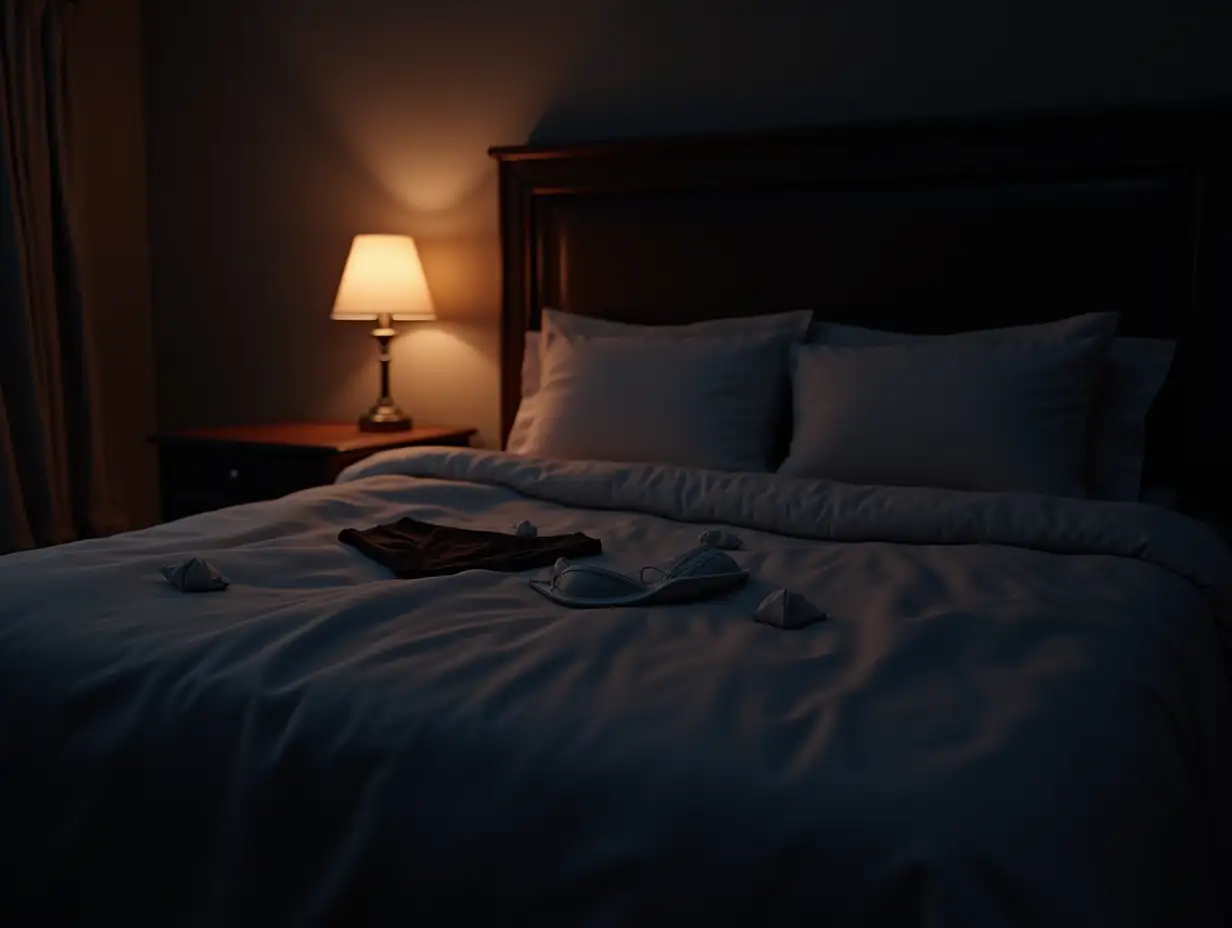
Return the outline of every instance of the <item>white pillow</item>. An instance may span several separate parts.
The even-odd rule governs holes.
[[[1107,355],[1103,376],[1096,390],[1088,439],[1088,484],[1093,499],[1136,501],[1143,497],[1143,472],[1146,450],[1146,418],[1168,375],[1177,343],[1169,340],[1126,337],[1115,338]]]
[[[521,383],[521,400],[506,443],[506,451],[517,454],[528,454],[527,448],[539,405],[534,399],[542,380],[542,358],[546,356],[551,343],[560,338],[595,337],[632,337],[666,340],[701,337],[751,335],[780,335],[795,340],[802,339],[807,330],[813,314],[809,311],[710,320],[688,325],[651,326],[624,323],[567,313],[545,307],[542,311],[541,332],[527,332],[525,336]]]
[[[1087,488],[1095,499],[1131,501],[1140,499],[1146,440],[1146,415],[1168,376],[1176,342],[1156,339],[1121,337],[1113,339],[1094,397],[1088,433]],[[827,322],[816,323],[809,329],[809,341],[835,346],[863,346],[916,343],[941,339],[1038,339],[1056,341],[1099,336],[1114,331],[1119,317],[1114,313],[1091,313],[1050,323],[963,332],[942,336],[911,335]]]
[[[528,333],[524,341],[523,358],[521,373],[521,399],[531,398],[538,391],[541,381],[541,339]]]
[[[858,347],[926,342],[938,339],[1040,339],[1054,342],[1081,338],[1110,336],[1115,333],[1120,316],[1113,312],[1094,312],[1045,323],[966,331],[945,335],[924,335],[901,333],[830,322],[819,322],[811,325],[808,334],[808,342],[830,345]]]
[[[756,338],[694,338],[669,340],[640,338],[563,338],[555,341],[545,356],[540,391],[532,398],[537,410],[522,452],[537,457],[664,463],[728,471],[767,471],[771,465],[790,341],[779,335]]]
[[[685,325],[639,325],[568,313],[545,307],[542,311],[540,358],[545,358],[556,338],[599,337],[632,337],[666,339],[775,335],[790,336],[793,341],[803,339],[811,322],[812,312],[808,310],[765,315],[713,319]]]
[[[1088,338],[1069,342],[962,340],[945,339],[919,343],[865,347],[797,346],[793,351],[794,429],[790,452],[780,471],[793,476],[831,479],[854,484],[925,486],[963,490],[1025,492],[1085,497],[1086,417],[1109,338]]]
[[[525,340],[521,376],[521,399],[506,442],[506,451],[516,454],[525,454],[525,449],[536,414],[536,402],[535,397],[539,390],[541,378],[541,361],[540,354],[541,340],[538,333],[527,332]]]

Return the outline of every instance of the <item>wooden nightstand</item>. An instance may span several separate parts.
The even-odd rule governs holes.
[[[474,428],[417,428],[408,431],[381,433],[362,432],[352,423],[281,423],[266,425],[196,429],[158,434],[151,439],[159,445],[163,519],[168,521],[237,504],[275,498],[304,488],[331,483],[343,468],[380,450],[419,445],[469,446]]]

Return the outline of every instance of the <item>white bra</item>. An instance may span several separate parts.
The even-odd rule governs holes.
[[[559,559],[554,566],[550,579],[529,581],[532,588],[557,603],[574,608],[595,608],[689,602],[710,598],[742,585],[749,575],[725,552],[709,545],[701,545],[678,557],[666,568],[644,567],[637,578],[598,565]],[[658,579],[647,582],[647,574],[655,575]]]

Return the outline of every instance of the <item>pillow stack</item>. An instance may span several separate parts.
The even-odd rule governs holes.
[[[541,333],[529,333],[523,369],[523,398],[507,444],[510,452],[543,457],[662,463],[729,471],[766,471],[775,469],[778,428],[791,387],[792,441],[782,474],[863,484],[923,486],[1129,500],[1140,498],[1146,415],[1168,372],[1174,347],[1172,342],[1115,337],[1117,314],[1094,313],[1042,325],[967,332],[946,336],[916,336],[828,323],[810,325],[811,312],[716,320],[685,326],[635,326],[544,309]]]

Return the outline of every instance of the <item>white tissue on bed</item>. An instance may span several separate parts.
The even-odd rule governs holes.
[[[516,524],[514,528],[514,534],[518,537],[535,538],[538,534],[538,530],[535,524],[527,520],[523,520]]]
[[[800,628],[826,618],[825,614],[809,600],[802,595],[786,589],[777,589],[768,595],[757,608],[754,617],[755,621],[781,628],[790,629]]]
[[[736,534],[716,529],[703,530],[698,537],[698,543],[725,550],[736,550],[742,548],[742,540]]]
[[[224,590],[229,586],[229,580],[207,561],[196,556],[184,562],[167,566],[161,569],[164,577],[181,591],[188,592],[203,592]]]

